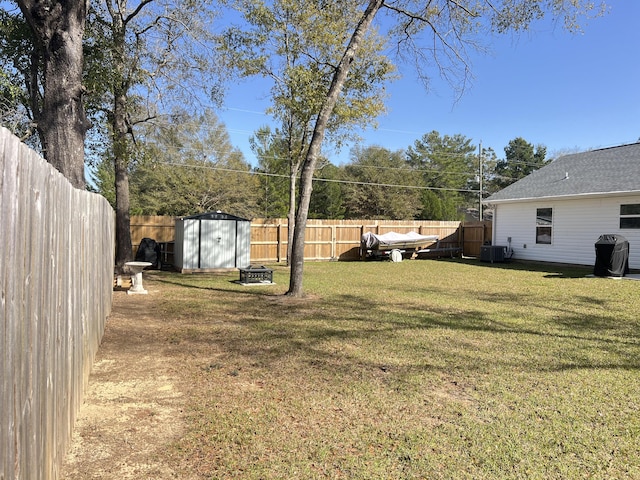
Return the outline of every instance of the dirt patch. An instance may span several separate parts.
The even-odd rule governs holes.
[[[169,446],[179,438],[184,428],[183,409],[185,395],[180,383],[180,371],[167,350],[167,322],[154,313],[154,304],[159,294],[159,290],[151,288],[148,295],[128,295],[123,291],[114,292],[112,313],[107,323],[104,337],[96,358],[85,394],[85,399],[75,424],[73,437],[59,477],[69,480],[78,479],[138,479],[145,478],[162,479],[185,478],[177,474]]]

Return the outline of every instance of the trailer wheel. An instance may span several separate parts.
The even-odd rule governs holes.
[[[401,262],[403,258],[402,257],[402,253],[401,251],[397,249],[393,249],[390,254],[390,258],[392,262]]]

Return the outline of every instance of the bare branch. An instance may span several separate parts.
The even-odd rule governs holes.
[[[135,18],[146,5],[151,3],[155,0],[142,0],[140,4],[125,18],[123,18],[123,21],[125,25],[127,24]],[[121,12],[124,11],[122,8]]]

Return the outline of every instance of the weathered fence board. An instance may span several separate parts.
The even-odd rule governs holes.
[[[110,311],[113,279],[114,225],[113,211],[104,198],[72,187],[63,176],[5,129],[0,129],[0,277],[0,480],[32,479],[55,479],[66,451],[91,365],[103,334],[106,318]]]
[[[367,232],[382,234],[392,231],[403,233],[413,231],[425,235],[438,235],[441,247],[455,247],[462,248],[464,255],[479,256],[480,246],[491,237],[491,224],[487,222],[477,222],[470,224],[453,221],[331,220],[309,219],[307,223],[305,238],[305,260],[356,260],[360,258],[360,240],[362,235]],[[253,219],[251,223],[251,262],[256,263],[278,263],[286,260],[288,237],[288,219],[277,218],[275,219]],[[151,238],[161,243],[174,241],[175,218],[159,216],[131,216],[131,231],[133,251],[136,252],[142,238]]]

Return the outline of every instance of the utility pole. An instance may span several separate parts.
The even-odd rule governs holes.
[[[483,207],[482,203],[483,197],[482,199],[483,185],[483,172],[482,149],[482,144],[480,141],[478,150],[479,170],[479,220],[483,222]]]

